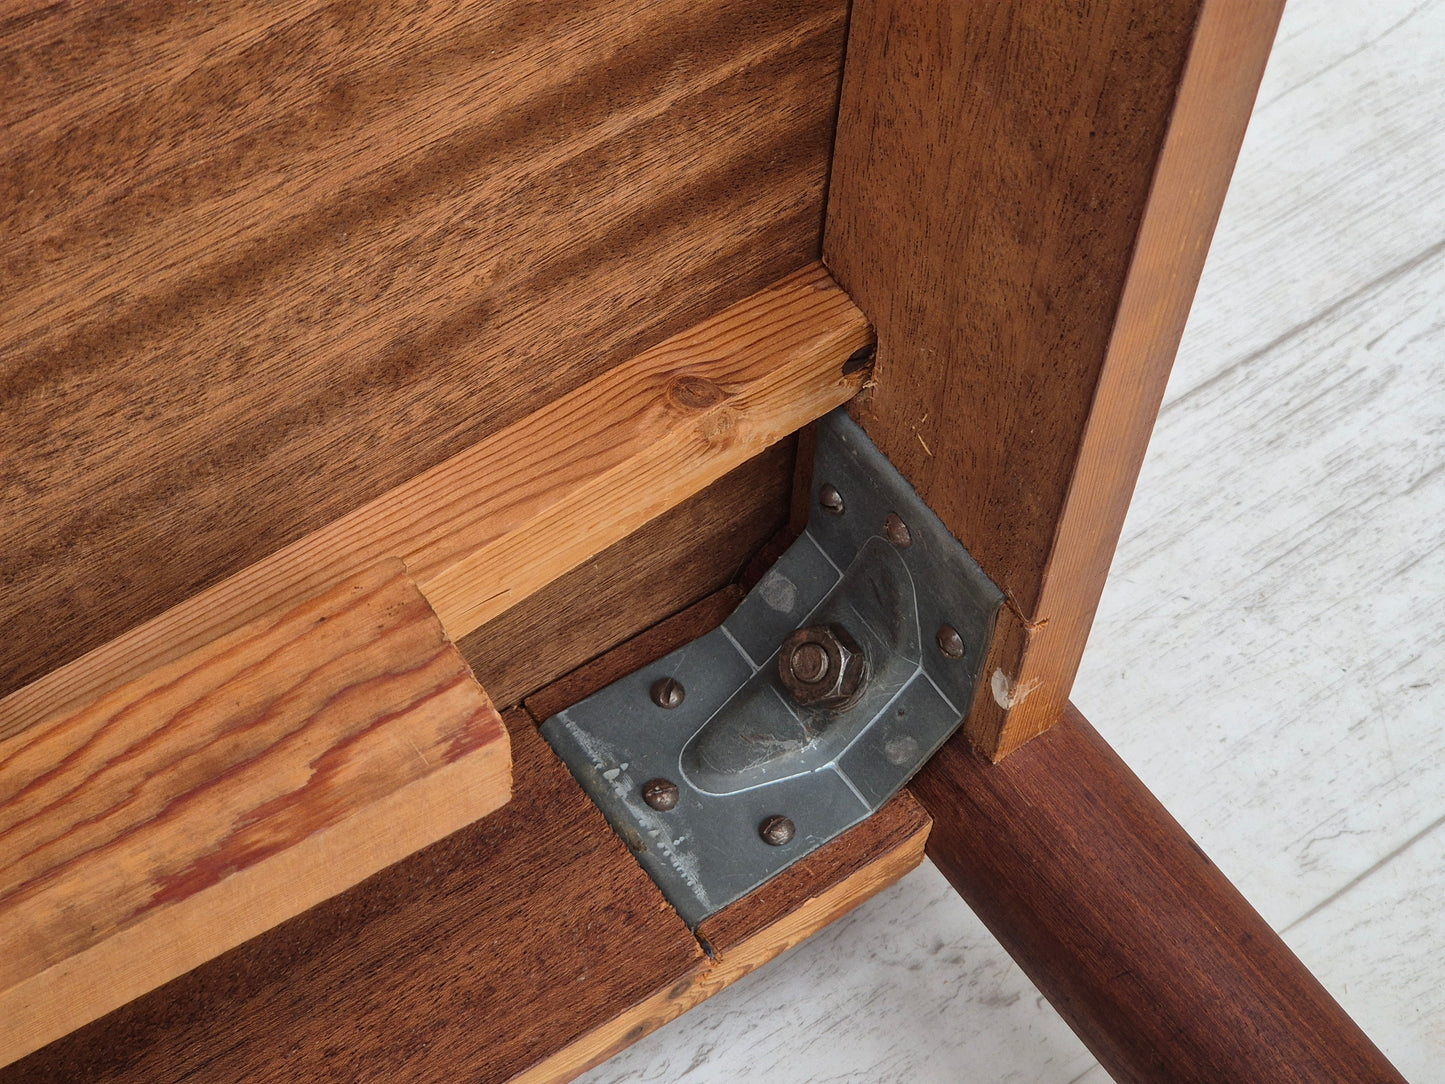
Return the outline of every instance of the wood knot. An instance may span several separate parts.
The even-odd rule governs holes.
[[[704,377],[684,374],[673,379],[668,387],[667,393],[668,401],[687,410],[705,410],[714,406],[728,398],[727,393],[715,383]]]
[[[714,448],[730,444],[740,421],[733,410],[723,409],[706,415],[697,422],[697,431],[707,446]]]

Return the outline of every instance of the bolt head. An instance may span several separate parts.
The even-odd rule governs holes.
[[[685,690],[682,684],[677,679],[670,677],[665,677],[657,680],[651,687],[651,698],[657,706],[666,709],[673,709],[682,704],[685,697]]]
[[[897,514],[890,512],[885,521],[885,535],[891,543],[900,548],[906,548],[911,545],[911,535],[907,526]]]
[[[819,503],[823,510],[833,515],[842,515],[845,510],[845,505],[842,495],[831,483],[825,483],[822,487],[819,494]]]
[[[655,810],[664,812],[672,810],[678,804],[679,796],[679,787],[673,782],[663,778],[655,778],[644,784],[642,788],[642,796],[647,805]]]
[[[866,687],[867,667],[863,651],[847,631],[837,625],[807,626],[796,630],[785,639],[778,655],[779,679],[797,704],[804,707],[822,707],[837,711],[845,709],[857,701]]]
[[[948,624],[941,624],[938,629],[936,635],[936,642],[939,649],[946,657],[953,659],[961,658],[964,652],[964,646],[961,636],[954,627]]]
[[[791,819],[783,815],[772,815],[763,820],[759,827],[759,834],[763,841],[772,846],[783,846],[790,842],[794,839],[796,832],[795,826]]]
[[[789,661],[792,673],[801,681],[810,684],[815,684],[820,681],[827,675],[829,664],[828,653],[820,643],[806,640],[795,648]]]

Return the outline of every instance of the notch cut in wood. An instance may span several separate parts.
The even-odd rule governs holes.
[[[13,1060],[319,902],[505,804],[512,792],[509,742],[500,718],[400,561],[378,563],[295,607],[263,616],[105,694],[79,710],[53,717],[0,744],[0,1065]]]

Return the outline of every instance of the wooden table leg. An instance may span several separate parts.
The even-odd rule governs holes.
[[[1109,1072],[1120,1082],[1403,1081],[1397,1071],[1072,704],[1057,725],[998,765],[991,765],[959,736],[934,758],[910,787],[934,819],[927,854]]]

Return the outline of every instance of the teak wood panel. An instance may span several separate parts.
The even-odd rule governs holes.
[[[502,721],[399,560],[362,571],[315,598],[226,635],[80,709],[0,742],[0,1064],[6,1064],[346,888],[503,805],[510,795],[510,755]]]
[[[423,3],[156,2],[23,5],[0,23],[0,529],[0,693],[11,691],[358,506],[817,257],[845,30],[844,0],[779,3],[769,0]]]
[[[0,700],[0,738],[145,673],[253,618],[322,589],[338,578],[383,557],[401,557],[451,638],[458,639],[852,395],[865,377],[849,360],[872,336],[859,311],[815,263],[617,367],[377,499]]]
[[[1282,0],[983,0],[970,4],[861,0],[854,3],[825,238],[825,262],[877,326],[879,345],[872,397],[855,409],[866,430],[1005,591],[1008,601],[968,724],[973,738],[994,757],[1004,755],[1057,720],[1073,680],[1282,8]]]

